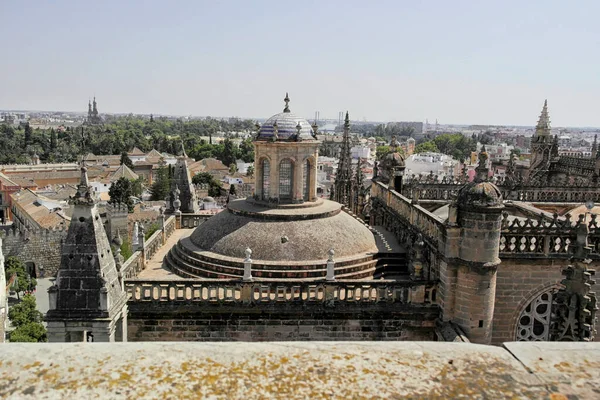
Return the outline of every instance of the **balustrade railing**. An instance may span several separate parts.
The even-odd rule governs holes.
[[[164,226],[164,230],[165,236],[167,239],[172,235],[176,228],[176,218],[173,214],[165,220]]]
[[[137,251],[131,255],[124,263],[121,269],[121,273],[124,279],[135,278],[143,268],[141,253],[141,251]]]
[[[159,230],[152,234],[149,239],[145,241],[144,246],[145,258],[150,259],[158,250],[162,245],[162,232]]]
[[[429,240],[433,246],[439,247],[443,246],[445,231],[444,220],[420,206],[411,202],[408,198],[395,191],[390,191],[388,187],[380,182],[375,182],[372,188],[372,198],[379,200],[374,201],[375,206],[378,201],[387,206],[399,217],[405,222],[407,228],[415,230]],[[390,224],[389,222],[384,224],[388,228]]]
[[[257,304],[286,302],[297,303],[325,303],[332,302],[355,303],[378,303],[382,302],[408,304],[435,304],[437,287],[434,283],[417,281],[401,282],[380,280],[374,281],[297,282],[281,281],[254,281],[250,282],[222,280],[183,280],[169,281],[139,280],[133,279],[125,282],[129,302],[188,302],[211,303],[246,303]]]

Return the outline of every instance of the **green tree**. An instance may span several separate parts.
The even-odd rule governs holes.
[[[230,187],[229,193],[230,195],[234,195],[235,197],[236,193],[236,188],[234,184],[231,184]]]
[[[24,145],[26,146],[32,143],[32,129],[29,123],[27,123],[24,128]]]
[[[50,141],[50,149],[52,152],[56,150],[57,146],[57,138],[56,133],[54,129],[51,130]]]
[[[386,146],[377,146],[376,149],[376,154],[377,160],[379,160],[383,159],[384,156],[390,152],[390,150],[391,150],[389,145],[384,145]]]
[[[254,171],[255,172],[254,166],[250,165],[247,169],[246,176],[250,177],[251,179],[254,175]]]
[[[36,301],[35,296],[30,294],[26,294],[19,303],[9,308],[9,312],[8,315],[11,322],[14,327],[18,327],[30,322],[42,322],[43,318],[42,313],[37,310]]]
[[[439,150],[436,145],[434,141],[426,141],[415,146],[415,153],[435,152],[439,152]]]
[[[144,178],[140,176],[139,178],[133,181],[131,181],[132,187],[132,195],[139,198],[142,196],[144,189],[145,183]]]
[[[254,146],[251,138],[247,138],[241,142],[240,147],[239,145],[238,157],[244,161],[244,162],[249,163],[254,161]]]
[[[226,137],[223,143],[224,148],[222,154],[220,158],[224,165],[228,165],[235,164],[236,160],[236,150],[234,146],[234,144],[230,139],[229,137]]]
[[[42,313],[37,310],[35,295],[26,294],[20,302],[9,309],[8,315],[12,324],[16,329],[10,333],[9,338],[10,342],[47,342],[47,336],[46,330],[42,323],[43,317]]]
[[[221,195],[221,190],[222,186],[221,182],[215,179],[210,173],[206,172],[201,172],[197,174],[191,179],[193,184],[208,184],[208,195],[212,197],[217,197]]]
[[[229,165],[229,174],[233,175],[234,174],[237,172],[237,167],[236,163],[233,163]]]
[[[170,173],[170,169],[165,165],[161,165],[157,171],[157,177],[150,188],[151,195],[152,200],[156,201],[163,200],[169,195],[170,191],[171,182]]]
[[[114,204],[127,204],[129,212],[133,212],[134,206],[132,198],[133,194],[133,185],[131,181],[125,177],[121,177],[115,182],[113,182],[109,190],[109,194],[110,198],[109,203]]]
[[[133,169],[134,167],[132,160],[129,157],[127,152],[123,151],[121,154],[120,164],[123,165],[123,164],[127,166],[128,168]]]
[[[12,287],[17,294],[17,296],[20,300],[20,293],[26,291],[33,290],[37,285],[37,281],[29,275],[25,268],[25,264],[18,258],[14,256],[10,256],[6,258],[5,265],[5,275],[7,279],[11,279],[14,274],[15,276],[15,281]]]

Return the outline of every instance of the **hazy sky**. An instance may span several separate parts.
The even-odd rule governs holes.
[[[548,101],[553,126],[600,126],[600,1],[503,0],[499,1],[400,1],[331,1],[254,1],[246,0],[200,1],[52,1],[0,0],[0,109],[86,110],[88,98],[96,94],[101,112],[115,112],[254,117],[267,117],[282,110],[285,91],[290,93],[292,111],[311,119],[317,109],[322,117],[337,118],[338,111],[349,110],[352,119],[383,120],[389,121],[437,119],[442,123],[535,124],[545,97]]]

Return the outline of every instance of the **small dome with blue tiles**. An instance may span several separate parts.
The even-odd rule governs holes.
[[[311,124],[305,119],[290,112],[289,105],[289,98],[286,92],[285,103],[285,107],[282,113],[274,115],[264,122],[260,128],[258,133],[257,140],[290,141],[316,140]]]

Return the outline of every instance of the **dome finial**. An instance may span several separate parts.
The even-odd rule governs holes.
[[[483,145],[480,152],[478,156],[479,160],[479,163],[475,170],[476,170],[476,180],[480,182],[488,180],[488,174],[489,174],[487,165],[488,155],[485,145]]]
[[[284,99],[285,105],[283,112],[287,112],[288,113],[290,112],[289,105],[290,100],[289,97],[288,92],[286,92],[286,95]]]

